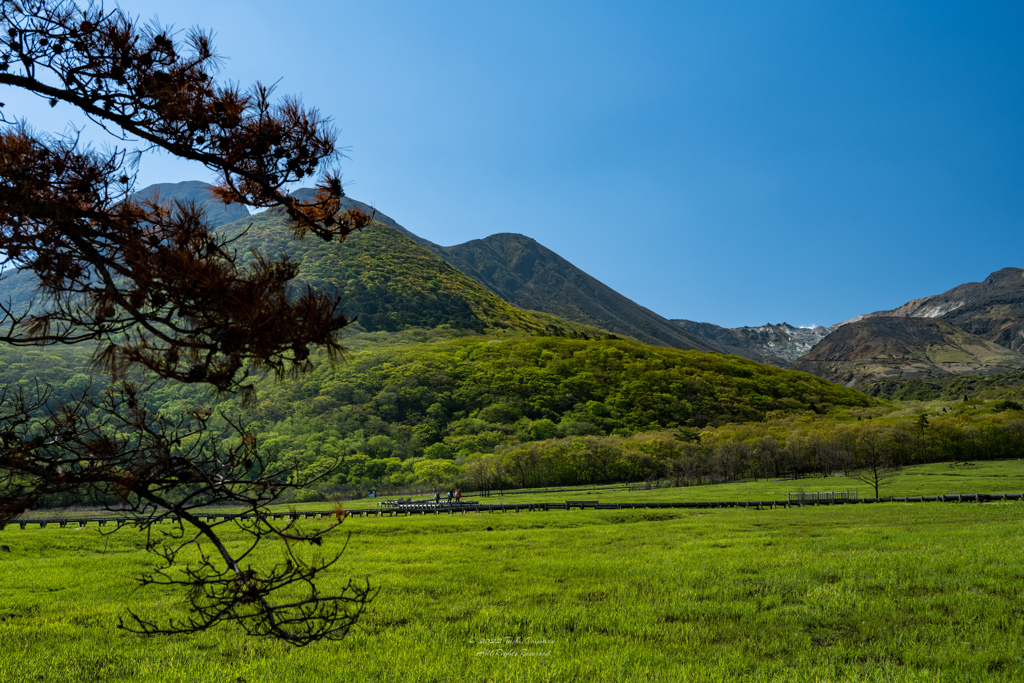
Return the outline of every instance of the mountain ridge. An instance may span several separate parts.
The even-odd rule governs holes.
[[[807,328],[794,327],[786,323],[773,324],[767,323],[762,326],[748,326],[736,328],[725,328],[709,323],[674,318],[671,322],[727,352],[759,362],[774,365],[778,367],[787,367],[794,361],[811,350],[812,347],[829,333],[829,328],[818,326]]]
[[[615,334],[626,335],[647,343],[683,349],[721,352],[719,348],[622,295],[531,238],[517,233],[499,233],[446,248],[416,235],[387,215],[362,202],[346,197],[342,206],[374,214],[374,219],[397,230],[417,244],[427,249],[507,302],[520,308],[554,315],[571,322],[599,328]],[[312,197],[313,189],[303,188],[292,192],[293,196],[304,200]]]
[[[176,201],[184,203],[193,202],[202,205],[205,210],[207,219],[214,228],[242,219],[251,215],[247,207],[240,204],[225,204],[211,194],[211,190],[213,186],[202,181],[184,181],[177,183],[161,183],[150,185],[135,193],[132,198],[147,200],[160,200],[160,204],[165,204],[169,201]]]
[[[720,351],[717,347],[675,326],[668,320],[617,292],[530,237],[515,233],[498,233],[483,238],[448,247],[436,247],[433,251],[448,262],[506,300],[523,308],[543,311],[578,323],[593,325],[617,334],[626,334],[646,343],[702,351]]]
[[[933,379],[948,375],[971,374],[1003,374],[1024,369],[1024,355],[960,328],[943,319],[888,316],[873,316],[838,327],[803,356],[789,365],[790,369],[801,370],[849,387],[859,387],[878,381]]]
[[[276,212],[264,212],[220,227],[220,231],[236,240],[233,244],[245,261],[256,258],[255,250],[274,258],[286,256],[299,265],[294,287],[309,286],[320,291],[345,297],[343,307],[346,315],[366,331],[397,331],[410,327],[446,327],[480,333],[488,329],[515,329],[527,333],[572,336],[601,334],[598,330],[558,319],[551,315],[520,309],[506,302],[394,228],[378,221],[339,242],[292,238],[286,217]]]
[[[992,273],[982,281],[965,283],[940,294],[914,299],[894,309],[862,315],[840,324],[844,325],[871,317],[941,318],[960,328],[1013,350],[1021,350],[1024,346],[1024,268],[1007,267]]]

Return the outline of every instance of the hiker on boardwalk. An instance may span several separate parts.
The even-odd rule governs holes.
[[[451,503],[453,498],[453,493],[450,489],[447,493],[447,501],[449,504]]]
[[[459,502],[461,498],[461,490],[456,490],[455,493],[455,502]]]
[[[440,502],[440,494],[439,492],[435,492],[434,500],[435,504],[439,504]]]

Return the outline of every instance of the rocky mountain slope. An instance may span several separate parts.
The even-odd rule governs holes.
[[[802,370],[846,386],[859,388],[878,381],[930,379],[956,374],[992,374],[1018,371],[1024,368],[1024,355],[961,329],[942,319],[883,316],[873,316],[839,326],[808,353],[789,365],[790,369]]]
[[[1002,269],[990,275],[981,282],[966,283],[940,294],[913,300],[893,310],[877,312],[858,317],[849,322],[880,316],[923,318],[940,318],[962,329],[1003,346],[1016,350],[1024,349],[1024,269],[1010,267]]]
[[[723,351],[756,361],[781,367],[785,367],[805,354],[830,332],[827,327],[796,328],[786,323],[765,325],[756,327],[725,328],[712,324],[680,319],[670,321]]]
[[[925,396],[943,392],[954,378],[967,375],[986,376],[1001,373],[1015,374],[1024,364],[1024,269],[1005,268],[990,275],[981,282],[966,283],[940,294],[913,300],[897,308],[862,315],[834,326],[830,335],[789,367],[799,369],[873,393],[894,396]]]
[[[936,380],[963,374],[1006,372],[1019,366],[1016,351],[1024,351],[1024,269],[1004,267],[981,282],[963,284],[944,293],[911,301],[895,309],[865,314],[828,328],[799,329],[785,324],[756,327],[724,328],[707,323],[679,320],[672,321],[715,346],[731,353],[762,362],[803,370],[854,386],[862,387],[886,379],[886,394],[900,391],[899,382],[908,378]],[[940,320],[967,335],[953,334],[948,327],[892,322],[899,319]],[[866,321],[878,319],[887,321],[862,326]]]

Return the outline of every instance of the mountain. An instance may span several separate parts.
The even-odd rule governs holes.
[[[506,301],[520,308],[547,313],[574,322],[629,336],[649,344],[704,351],[720,351],[717,347],[625,297],[529,237],[512,233],[502,233],[450,247],[442,247],[414,234],[388,216],[357,200],[345,198],[342,204],[347,208],[356,208],[367,213],[373,210],[375,220],[393,228],[475,280]],[[291,193],[304,201],[312,197],[313,191],[307,187]]]
[[[197,181],[185,181],[177,183],[163,183],[151,185],[132,195],[138,199],[158,199],[162,205],[177,201],[182,203],[193,202],[205,206],[207,219],[214,228],[246,217],[251,214],[243,204],[225,204],[214,197],[211,192],[213,186],[208,183]]]
[[[186,181],[178,183],[162,183],[149,186],[132,195],[139,199],[151,199],[158,198],[162,204],[169,204],[175,201],[184,202],[193,202],[205,206],[207,218],[214,228],[249,216],[249,210],[245,206],[237,204],[226,205],[213,197],[210,191],[213,186],[202,181]],[[34,274],[24,271],[10,271],[0,274],[0,303],[7,305],[16,313],[26,311],[36,291],[36,280]]]
[[[814,415],[876,405],[870,397],[810,375],[759,364],[742,358],[648,345],[545,313],[517,308],[405,233],[385,215],[343,241],[295,240],[282,213],[266,210],[219,227],[242,261],[287,256],[298,267],[294,286],[344,293],[345,313],[358,319],[343,338],[350,350],[343,363],[331,365],[321,351],[313,354],[314,367],[300,378],[261,378],[254,401],[242,407],[235,397],[210,397],[199,387],[159,381],[148,388],[144,397],[151,410],[178,413],[184,405],[212,405],[215,415],[242,413],[243,423],[258,423],[261,454],[306,474],[322,473],[344,456],[344,465],[327,484],[383,482],[396,486],[426,482],[440,466],[450,481],[494,453],[546,478],[554,460],[537,460],[533,444],[544,443],[564,454],[562,462],[597,472],[606,479],[636,479],[663,466],[667,453],[682,453],[704,428],[792,416],[810,420]],[[641,315],[644,311],[525,237],[500,235],[453,254],[504,288],[557,287],[582,316],[588,313],[570,297],[586,295],[605,306],[609,316]],[[55,401],[74,399],[84,389],[101,390],[105,378],[91,378],[86,368],[91,349],[85,345],[55,349],[0,346],[0,380],[13,387],[31,378],[50,383]],[[626,441],[634,435],[662,431],[657,447]],[[559,475],[579,481],[581,470],[558,466]],[[676,338],[685,341],[687,332],[664,321]],[[556,298],[548,292],[539,291],[536,300]]]
[[[627,335],[647,343],[683,349],[715,351],[719,349],[615,291],[532,239],[519,234],[499,233],[488,237],[449,247],[427,246],[436,254],[504,299],[522,308],[547,312],[568,320],[601,328],[617,334]]]
[[[355,329],[395,332],[409,327],[449,329],[475,333],[506,330],[553,336],[591,337],[604,336],[606,332],[540,312],[524,311],[508,303],[390,225],[393,221],[378,212],[374,224],[340,243],[313,239],[295,240],[285,217],[280,211],[269,210],[251,216],[245,206],[223,205],[209,197],[210,185],[195,181],[150,186],[135,195],[145,198],[159,197],[161,201],[205,201],[211,222],[221,222],[218,230],[233,239],[231,246],[240,256],[243,264],[256,258],[256,252],[270,258],[286,255],[300,266],[293,287],[309,287],[345,296],[343,309],[349,318],[358,320]],[[0,301],[11,300],[14,310],[25,310],[35,288],[34,275],[26,272],[5,273],[0,281]],[[371,211],[366,205],[348,199],[348,207]],[[233,216],[235,221],[222,223]]]
[[[913,300],[897,308],[862,315],[834,326],[831,333],[805,355],[787,367],[803,370],[874,394],[908,398],[944,396],[952,392],[971,393],[968,386],[955,378],[966,376],[989,376],[1008,372],[1005,384],[1012,383],[1022,365],[1024,346],[1024,269],[1005,268],[989,275],[984,281],[963,284],[940,294]]]
[[[991,274],[984,281],[963,284],[940,294],[911,301],[893,310],[876,312],[855,318],[849,322],[880,316],[922,318],[940,318],[962,329],[1005,347],[1017,350],[1024,348],[1024,269],[1008,267]]]
[[[808,352],[830,332],[827,327],[796,328],[786,323],[765,325],[757,327],[726,328],[711,324],[681,319],[675,319],[671,321],[709,344],[726,352],[763,363],[785,367]]]
[[[349,236],[344,242],[326,242],[312,238],[297,240],[293,237],[286,218],[278,212],[266,211],[221,227],[225,235],[238,238],[231,245],[246,261],[256,258],[255,251],[267,257],[287,256],[299,265],[295,287],[311,286],[315,289],[345,296],[343,308],[348,318],[356,318],[360,327],[367,331],[398,331],[408,327],[443,327],[480,333],[490,329],[511,329],[555,336],[601,335],[601,331],[564,321],[546,314],[521,310],[509,304],[391,226],[378,222]]]
[[[802,370],[849,387],[864,387],[874,382],[897,380],[921,380],[961,374],[994,374],[1024,370],[1024,355],[966,331],[942,319],[883,316],[872,316],[837,327],[809,352],[789,365],[789,369]]]
[[[830,328],[794,328],[786,324],[731,328],[685,320],[672,321],[707,342],[730,353],[762,362],[802,370],[858,386],[887,379],[887,394],[902,391],[897,385],[904,379],[928,377],[933,384],[941,377],[970,373],[1004,372],[1017,366],[1017,356],[1005,352],[1024,350],[1024,269],[1005,268],[992,274],[982,282],[961,285],[944,293],[911,301],[895,309],[861,315]],[[866,325],[859,323],[878,318],[895,319],[939,319],[968,336],[962,336],[950,331],[948,327],[896,323],[891,321]]]

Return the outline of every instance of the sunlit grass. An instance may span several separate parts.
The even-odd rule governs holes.
[[[108,538],[91,529],[5,529],[0,538],[12,551],[0,554],[0,680],[139,681],[442,681],[913,680],[1019,680],[1024,673],[1024,503],[1000,504],[910,504],[767,510],[648,510],[498,513],[392,518],[353,518],[344,523],[352,535],[345,565],[331,580],[366,575],[381,591],[364,623],[347,641],[295,650],[245,637],[228,627],[190,638],[142,638],[115,630],[116,617],[129,605],[148,613],[174,613],[176,596],[134,589],[131,578],[149,562],[139,533],[126,529]]]

